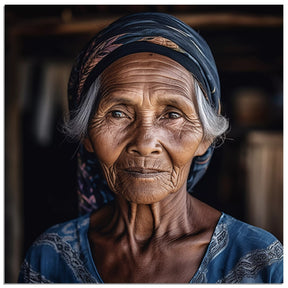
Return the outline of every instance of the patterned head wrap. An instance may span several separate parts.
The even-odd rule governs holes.
[[[198,82],[204,93],[207,100],[214,109],[220,113],[220,86],[218,74],[214,59],[209,47],[203,38],[193,29],[173,16],[161,13],[137,13],[122,18],[116,21],[96,35],[88,44],[80,54],[72,70],[68,86],[68,91],[69,107],[70,111],[76,110],[85,98],[91,85],[109,64],[122,57],[130,54],[142,52],[152,52],[166,56],[176,61],[186,68],[194,77]],[[78,192],[80,199],[80,213],[88,212],[99,207],[113,199],[113,194],[109,189],[101,170],[100,165],[93,153],[88,152],[81,145],[78,154],[79,167],[78,170]],[[191,166],[187,184],[188,191],[191,192],[195,185],[204,174],[210,161],[213,151],[213,146],[210,146],[204,155],[195,157]]]

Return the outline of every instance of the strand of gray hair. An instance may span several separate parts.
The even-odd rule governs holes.
[[[198,110],[199,116],[204,132],[204,139],[210,140],[212,142],[220,138],[224,142],[225,133],[229,127],[229,121],[222,115],[217,113],[213,107],[209,104],[204,95],[197,81],[194,81],[195,87],[196,98],[198,105]]]
[[[86,136],[89,124],[89,120],[91,119],[91,114],[96,100],[100,89],[100,81],[98,77],[92,84],[84,98],[84,100],[79,107],[79,108],[71,112],[70,113],[70,118],[68,114],[64,120],[63,131],[64,135],[65,134],[71,139],[77,141],[81,141]]]

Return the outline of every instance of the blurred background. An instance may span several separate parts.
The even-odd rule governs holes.
[[[39,234],[52,225],[77,217],[78,213],[76,186],[76,144],[67,142],[59,130],[63,115],[67,111],[66,88],[71,66],[76,56],[89,39],[101,29],[121,16],[134,12],[149,11],[165,12],[174,15],[193,27],[205,38],[212,49],[220,75],[222,91],[223,113],[230,119],[231,127],[225,142],[216,149],[207,173],[194,190],[195,196],[220,210],[249,223],[267,229],[283,242],[283,132],[283,5],[277,5],[155,5],[97,5],[93,6],[81,5],[72,6],[52,5],[27,6],[9,5],[5,7],[5,283],[16,283],[20,265],[27,249]]]

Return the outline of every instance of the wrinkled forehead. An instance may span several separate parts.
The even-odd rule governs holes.
[[[175,93],[175,97],[182,95],[188,97],[191,101],[194,94],[194,80],[190,72],[180,64],[168,57],[154,53],[144,52],[142,53],[136,53],[121,58],[114,62],[104,70],[100,77],[100,86],[101,96],[105,96],[106,94],[123,89],[134,91],[137,87],[143,87],[147,84],[151,90],[166,92],[169,94]]]

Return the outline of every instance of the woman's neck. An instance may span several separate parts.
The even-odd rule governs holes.
[[[193,198],[187,193],[185,187],[176,193],[171,194],[161,201],[159,202],[147,205],[134,203],[129,202],[120,196],[116,197],[116,209],[115,211],[118,215],[117,220],[115,216],[113,220],[118,222],[118,224],[114,223],[122,232],[126,231],[128,234],[129,240],[136,245],[138,243],[146,243],[152,240],[161,240],[162,236],[174,238],[181,235],[189,233],[193,230],[193,221],[191,221],[191,216],[193,212],[192,206]]]
[[[117,283],[133,282],[138,283],[151,282],[175,282],[180,280],[187,283],[199,267],[221,213],[213,208],[191,196],[184,189],[174,194],[169,195],[165,199],[158,203],[147,205],[142,205],[129,202],[120,196],[116,197],[115,201],[92,214],[90,221],[89,234],[89,239],[95,264],[98,268],[102,278]],[[111,280],[111,270],[117,271],[118,275],[114,273]],[[175,279],[175,269],[179,271]],[[156,270],[160,272],[155,274]]]

